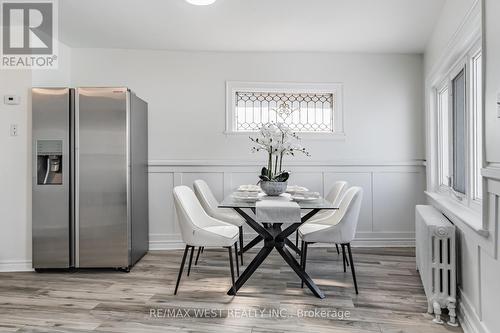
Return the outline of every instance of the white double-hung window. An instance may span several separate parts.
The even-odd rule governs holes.
[[[337,83],[328,83],[324,84],[314,83],[274,83],[252,82],[237,82],[231,81],[226,83],[226,134],[243,134],[258,131],[263,124],[271,122],[277,123],[282,122],[288,124],[291,130],[302,135],[311,136],[336,136],[340,137],[344,135],[342,107],[342,85]]]
[[[482,153],[482,55],[481,45],[477,45],[450,70],[440,85],[435,87],[438,133],[438,186],[440,191],[448,194],[465,205],[472,208],[480,208],[482,196],[482,184],[481,171],[483,158]]]

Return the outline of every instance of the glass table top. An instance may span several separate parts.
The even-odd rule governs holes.
[[[301,209],[309,209],[334,210],[339,208],[333,205],[333,204],[322,197],[318,198],[318,199],[310,201],[296,201]],[[240,199],[236,198],[231,194],[224,199],[219,205],[220,208],[256,208],[256,201],[244,201]],[[285,193],[277,197],[273,197],[264,195],[260,196],[259,200],[273,200],[288,201],[292,201],[290,195]]]

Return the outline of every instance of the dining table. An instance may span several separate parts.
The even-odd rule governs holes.
[[[308,287],[314,295],[320,298],[325,298],[324,294],[302,267],[290,251],[300,254],[300,249],[288,237],[294,233],[302,224],[306,222],[319,212],[323,210],[334,210],[339,209],[321,196],[314,200],[302,201],[297,201],[300,210],[305,212],[301,216],[300,222],[292,223],[283,223],[278,220],[272,223],[260,223],[256,217],[256,201],[251,201],[241,200],[231,194],[224,199],[219,205],[220,208],[230,208],[235,210],[258,235],[240,250],[244,253],[262,242],[263,246],[227,293],[229,295],[235,295],[238,291],[255,272],[273,250],[277,251],[285,261]],[[277,197],[263,196],[258,200],[292,200],[290,195],[286,194]]]

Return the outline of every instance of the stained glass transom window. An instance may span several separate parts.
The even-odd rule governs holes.
[[[335,93],[285,93],[269,92],[237,91],[235,95],[235,117],[236,131],[244,132],[249,131],[257,131],[264,124],[270,122],[286,122],[292,130],[298,132],[317,132],[330,133],[334,132],[334,105]]]

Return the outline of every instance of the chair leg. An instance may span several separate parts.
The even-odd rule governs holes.
[[[188,250],[190,246],[188,245],[186,245],[181,263],[180,267],[176,284],[174,294],[175,296],[177,293],[178,288],[181,278],[182,274],[186,259]]]
[[[350,243],[347,244],[347,246],[348,252],[352,275],[355,287],[356,294],[358,294],[358,288],[356,278],[354,265],[352,255]]]
[[[335,244],[336,249],[337,251],[338,256],[340,253],[339,249],[338,244]]]
[[[236,241],[234,245],[235,251],[236,267],[237,275],[239,278],[240,274],[239,266],[238,251],[238,246]]]
[[[304,243],[306,242],[302,241],[301,240],[300,255],[300,262],[299,264],[301,268],[303,268],[304,256],[304,250],[305,246]]]
[[[302,268],[305,272],[306,269],[307,253],[308,244],[307,242],[303,242],[302,261]],[[301,287],[302,289],[304,285],[304,281],[302,279],[301,283]]]
[[[343,264],[344,272],[346,272],[346,259],[345,248],[345,244],[341,244],[342,252],[343,260]]]
[[[301,241],[300,244],[300,264],[299,262],[300,268],[302,268],[304,267],[304,241]]]
[[[200,253],[202,249],[202,247],[199,247],[197,253],[196,259],[195,260],[195,265],[194,263],[195,267],[198,263],[198,261],[200,254]]]
[[[241,264],[243,267],[243,250],[244,246],[243,241],[243,228],[241,225],[239,228],[239,233],[240,251],[240,256]],[[235,255],[238,256],[238,252],[237,251]]]
[[[228,248],[229,257],[230,269],[231,273],[232,287],[234,289],[235,282],[234,271],[233,263],[232,252],[232,248],[230,245]]]
[[[346,266],[350,266],[349,259],[348,260],[348,255],[346,254],[344,258],[345,258],[345,260]]]
[[[194,250],[195,246],[191,247],[190,257],[189,262],[187,276],[191,275],[190,274],[190,271],[191,269],[193,256]]]

